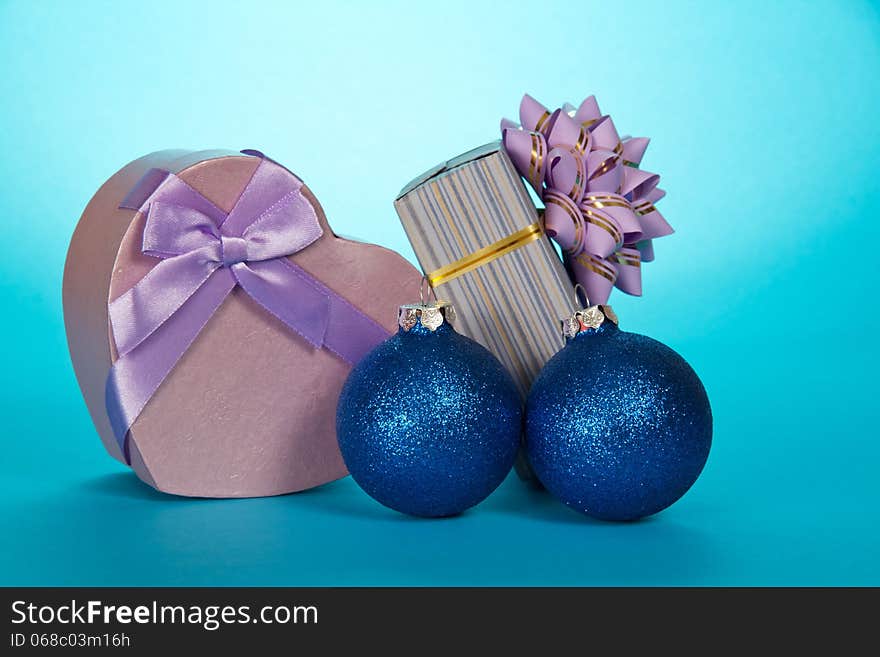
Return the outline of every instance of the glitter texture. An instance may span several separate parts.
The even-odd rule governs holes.
[[[675,351],[651,338],[619,330],[612,322],[605,322],[597,329],[582,330],[546,364],[533,385],[527,403],[527,453],[538,478],[552,494],[574,509],[603,520],[632,520],[659,512],[679,499],[697,479],[707,459],[712,439],[712,415],[706,392],[696,373]]]
[[[388,507],[412,515],[436,517],[454,515],[482,501],[502,482],[514,463],[520,439],[522,423],[521,400],[513,381],[501,364],[486,349],[444,323],[432,331],[418,323],[408,331],[401,330],[369,354],[353,369],[341,393],[337,414],[337,432],[342,455],[353,478],[370,496]]]

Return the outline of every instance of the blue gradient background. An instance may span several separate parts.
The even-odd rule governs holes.
[[[415,584],[880,584],[878,444],[876,254],[880,208],[876,175],[880,142],[880,12],[867,2],[606,3],[542,2],[343,3],[277,4],[161,2],[0,2],[0,215],[5,255],[0,261],[2,415],[0,584],[270,585]],[[149,151],[172,147],[257,147],[299,171],[319,197],[338,233],[358,235],[413,256],[392,207],[393,196],[408,179],[441,160],[495,138],[500,115],[514,116],[524,90],[552,105],[594,93],[622,131],[653,136],[644,165],[663,175],[663,210],[678,233],[657,243],[657,261],[645,267],[645,297],[612,299],[625,327],[658,338],[680,351],[703,377],[717,418],[714,447],[703,477],[682,501],[653,519],[623,526],[589,521],[511,478],[484,504],[456,519],[432,522],[397,516],[363,495],[350,478],[307,493],[271,499],[215,501],[176,499],[153,492],[104,453],[81,400],[65,348],[60,291],[65,248],[80,213],[96,188],[121,165]]]

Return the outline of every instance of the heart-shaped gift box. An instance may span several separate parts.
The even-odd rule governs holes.
[[[418,295],[421,274],[397,253],[381,247],[340,238],[333,233],[315,196],[294,174],[255,152],[169,150],[153,153],[128,164],[106,182],[88,204],[73,234],[64,271],[63,297],[66,331],[74,369],[91,416],[108,453],[131,466],[141,479],[162,492],[198,497],[244,497],[274,495],[307,489],[347,475],[335,436],[335,411],[341,386],[359,356],[396,329],[397,307]],[[187,263],[205,276],[183,283]],[[280,226],[286,237],[273,247],[272,231]]]

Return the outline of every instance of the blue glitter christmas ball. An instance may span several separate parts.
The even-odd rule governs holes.
[[[438,517],[455,515],[483,500],[502,482],[514,463],[522,430],[522,403],[513,380],[497,359],[479,344],[457,333],[446,321],[433,331],[418,321],[413,326],[403,329],[368,354],[352,371],[341,392],[337,415],[337,433],[342,456],[353,478],[365,492],[384,505],[401,512],[417,516]]]
[[[527,403],[526,438],[528,456],[539,480],[555,496],[574,509],[603,520],[632,520],[659,512],[679,499],[695,483],[708,457],[712,435],[712,415],[705,389],[695,372],[674,350],[651,338],[622,331],[609,319],[596,328],[582,328],[545,366],[532,386]]]

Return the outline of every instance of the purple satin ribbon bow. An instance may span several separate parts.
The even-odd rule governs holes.
[[[501,122],[504,147],[518,171],[533,187],[545,203],[544,224],[546,233],[560,245],[567,265],[575,281],[582,284],[591,304],[605,304],[614,285],[628,294],[641,295],[641,263],[653,260],[652,239],[670,234],[674,231],[654,205],[666,194],[657,187],[659,176],[638,168],[649,141],[645,138],[620,138],[610,116],[602,115],[594,97],[590,95],[577,109],[567,104],[552,112],[530,96],[525,94],[520,105],[520,125],[505,119]]]
[[[161,260],[133,288],[109,303],[109,316],[118,359],[111,368],[106,385],[106,404],[110,421],[125,458],[129,461],[127,436],[132,423],[229,293],[238,285],[266,310],[316,348],[326,348],[353,365],[389,335],[380,325],[286,258],[316,241],[323,232],[314,209],[301,192],[302,182],[281,166],[264,157],[232,210],[227,214],[172,173],[155,169],[149,171],[120,205],[146,214],[142,252]]]

